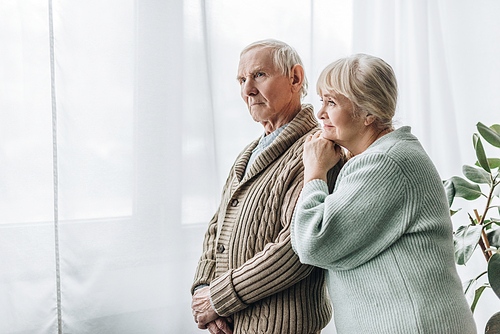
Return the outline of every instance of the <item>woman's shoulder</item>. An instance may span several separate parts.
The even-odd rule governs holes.
[[[375,141],[366,151],[359,155],[364,160],[388,159],[402,167],[407,168],[409,164],[413,164],[422,159],[427,160],[429,159],[425,151],[417,138],[411,132],[411,128],[408,126],[404,126],[385,135]]]
[[[388,133],[378,139],[373,143],[369,146],[365,153],[369,154],[372,153],[385,153],[390,155],[394,150],[404,150],[404,147],[412,146],[416,144],[420,145],[418,140],[411,132],[411,128],[408,126],[404,126]]]
[[[378,139],[363,152],[349,159],[344,167],[344,173],[359,172],[363,171],[367,172],[373,176],[373,173],[391,174],[396,177],[400,177],[404,175],[406,170],[413,165],[416,161],[421,160],[421,156],[426,154],[417,138],[411,134],[409,127],[403,127],[389,133]]]
[[[379,173],[386,174],[390,174],[394,177],[407,179],[409,184],[421,182],[429,182],[429,179],[440,179],[437,171],[432,161],[425,151],[417,138],[411,134],[410,127],[402,127],[380,138],[375,142],[364,152],[356,156],[349,161],[354,169],[358,170],[362,168],[365,170],[370,169],[377,169]]]

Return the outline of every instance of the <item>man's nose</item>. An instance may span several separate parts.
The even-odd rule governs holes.
[[[258,94],[258,89],[256,88],[254,80],[250,79],[249,79],[243,84],[242,89],[242,94],[245,96],[254,96]]]

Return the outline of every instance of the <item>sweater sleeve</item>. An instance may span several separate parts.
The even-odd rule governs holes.
[[[302,263],[330,269],[345,270],[354,268],[370,260],[385,250],[405,233],[411,220],[413,198],[406,178],[398,165],[384,154],[372,154],[353,159],[345,166],[333,193],[328,195],[327,185],[322,180],[312,180],[306,184],[296,207],[292,225],[292,244]]]
[[[209,224],[208,229],[205,235],[203,243],[203,251],[197,266],[195,273],[195,277],[193,283],[191,287],[191,294],[194,294],[196,287],[202,285],[208,285],[214,277],[215,271],[215,244],[217,229],[217,221],[218,213],[216,213],[211,220]]]
[[[266,244],[263,250],[255,255],[239,267],[228,271],[211,282],[210,287],[211,299],[217,313],[222,316],[228,316],[245,308],[250,304],[290,287],[306,277],[311,273],[313,267],[301,263],[291,247],[290,238],[290,224],[294,208],[302,187],[304,173],[300,173],[289,186],[280,211],[282,229],[276,239]]]

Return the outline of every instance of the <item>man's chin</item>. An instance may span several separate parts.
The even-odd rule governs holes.
[[[254,121],[257,122],[261,123],[265,121],[267,118],[266,116],[265,118],[265,113],[261,112],[264,110],[256,110],[252,108],[250,111],[250,113]]]

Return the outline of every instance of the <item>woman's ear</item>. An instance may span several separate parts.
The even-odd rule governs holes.
[[[298,64],[296,64],[291,68],[290,73],[291,84],[293,88],[293,90],[298,92],[301,88],[304,80],[304,70],[302,66]]]
[[[372,124],[376,121],[376,117],[372,114],[369,114],[369,113],[365,116],[365,120],[364,122],[365,126],[368,126]]]

